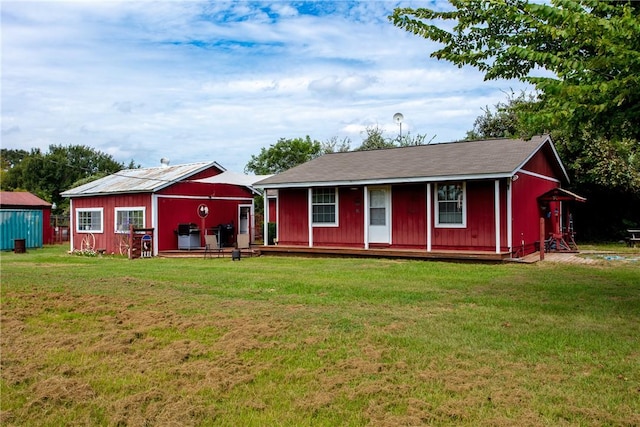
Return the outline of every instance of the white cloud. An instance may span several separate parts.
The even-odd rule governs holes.
[[[525,87],[517,82],[484,81],[478,72],[428,58],[434,46],[425,40],[394,27],[386,20],[395,3],[383,2],[227,2],[205,1],[183,2],[164,1],[44,2],[39,3],[8,1],[2,4],[2,148],[47,149],[50,144],[83,144],[107,152],[126,164],[132,159],[145,166],[156,165],[161,157],[170,157],[173,164],[214,159],[230,170],[241,171],[251,155],[283,138],[308,136],[321,141],[335,136],[352,138],[352,147],[360,144],[365,127],[377,124],[392,136],[398,130],[391,117],[397,111],[404,113],[403,131],[437,136],[437,142],[462,138],[484,107],[506,99],[501,90]]]

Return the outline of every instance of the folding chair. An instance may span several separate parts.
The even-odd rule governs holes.
[[[204,258],[211,257],[212,253],[216,252],[218,258],[220,255],[222,250],[219,246],[218,241],[216,235],[205,235],[205,247]]]
[[[248,233],[245,234],[238,234],[236,239],[237,245],[237,249],[241,250],[245,249],[248,250],[249,257],[253,255],[252,254],[250,242],[250,238]]]

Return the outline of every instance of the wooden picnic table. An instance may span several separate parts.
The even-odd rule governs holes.
[[[626,239],[628,247],[634,247],[637,245],[635,244],[640,244],[640,229],[628,229],[627,231],[628,235]]]

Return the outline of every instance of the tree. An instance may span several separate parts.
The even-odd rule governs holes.
[[[282,138],[275,144],[273,144],[267,149],[263,147],[258,155],[252,155],[249,161],[245,167],[245,173],[250,172],[260,175],[280,173],[295,166],[306,162],[322,155],[322,144],[307,136],[304,138],[286,139]]]
[[[524,106],[535,102],[534,95],[528,95],[523,91],[517,96],[512,92],[507,95],[507,101],[495,104],[493,110],[487,106],[483,110],[483,114],[477,117],[472,130],[467,132],[466,140],[497,138],[515,138],[527,133],[523,128],[524,124],[519,114],[524,108]]]
[[[451,0],[454,10],[439,12],[424,8],[417,9],[397,8],[390,18],[396,26],[445,45],[430,56],[449,61],[460,67],[470,65],[485,73],[485,79],[517,78],[534,84],[540,92],[541,109],[529,119],[550,129],[569,128],[575,137],[586,122],[608,139],[627,137],[639,140],[640,130],[637,124],[640,113],[640,7],[629,2],[613,2],[594,0],[552,0],[552,4],[531,3],[525,0],[495,0],[491,1]],[[449,31],[437,25],[443,21],[453,21],[457,24]],[[532,75],[539,69],[547,70],[554,75],[543,77]]]
[[[364,132],[366,134],[361,145],[354,151],[365,151],[370,150],[392,148],[396,146],[393,140],[389,138],[384,138],[383,131],[380,127],[376,125],[376,126],[367,126]]]
[[[33,193],[45,200],[56,203],[59,207],[66,205],[67,201],[60,196],[61,192],[73,187],[74,183],[80,180],[92,180],[118,171],[124,168],[124,165],[116,161],[109,155],[83,145],[72,145],[68,146],[56,145],[49,145],[49,153],[42,153],[40,149],[33,149],[3,175],[3,179],[0,184],[3,190],[25,190]]]
[[[338,141],[338,137],[335,136],[322,143],[322,154],[328,154],[338,152],[346,152],[350,151],[351,140],[347,137],[343,138],[342,141]]]

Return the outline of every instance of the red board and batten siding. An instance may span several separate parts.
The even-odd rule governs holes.
[[[313,227],[313,246],[348,247],[364,248],[364,203],[363,188],[358,188],[342,187],[338,189],[338,199],[339,219],[337,227]]]
[[[426,184],[413,184],[411,185],[401,185],[393,186],[391,191],[392,203],[392,247],[400,249],[422,249],[426,250],[427,241],[426,236],[426,225],[427,221],[426,212]]]
[[[117,246],[117,237],[119,236],[115,231],[115,208],[122,208],[145,207],[145,227],[151,227],[152,220],[151,217],[151,194],[147,193],[139,193],[135,194],[127,194],[74,198],[72,203],[73,209],[73,249],[80,249],[81,242],[86,232],[77,229],[77,209],[88,209],[103,208],[103,229],[102,233],[92,232],[95,238],[95,249],[105,249],[107,253],[117,253],[119,249]]]
[[[466,193],[467,201],[466,208],[467,222],[465,228],[456,228],[436,227],[435,211],[432,211],[433,222],[432,231],[432,250],[461,250],[496,251],[495,202],[495,180],[485,181],[466,181]],[[500,202],[500,250],[506,250],[508,240],[506,226],[506,186],[505,181],[501,179],[499,192]],[[438,202],[434,198],[434,204]]]
[[[280,189],[278,193],[278,243],[284,245],[309,245],[308,236],[308,189]]]
[[[539,248],[540,232],[539,226],[541,217],[546,217],[547,211],[542,211],[537,201],[537,197],[559,186],[560,172],[551,167],[548,157],[551,153],[539,151],[535,156],[531,158],[517,174],[519,178],[512,183],[512,192],[513,244],[514,250],[520,250],[524,245],[524,254],[531,253]],[[528,172],[535,174],[531,176]]]

